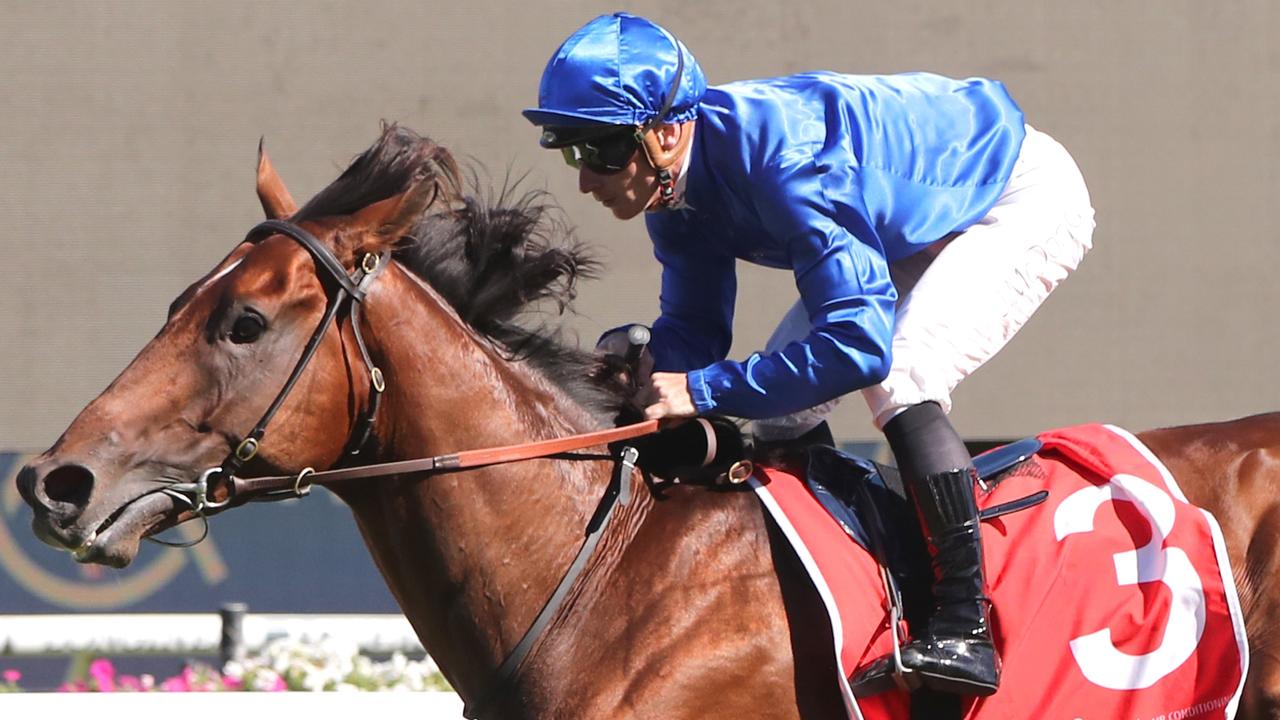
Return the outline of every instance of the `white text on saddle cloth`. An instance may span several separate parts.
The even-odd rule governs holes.
[[[1134,585],[1147,582],[1162,582],[1172,594],[1164,636],[1157,648],[1148,653],[1134,655],[1118,649],[1113,642],[1111,628],[1105,628],[1073,639],[1069,647],[1081,672],[1093,683],[1113,690],[1131,690],[1148,688],[1180,667],[1193,655],[1205,629],[1205,596],[1200,578],[1186,553],[1180,548],[1163,546],[1176,521],[1174,501],[1166,492],[1134,475],[1117,474],[1104,485],[1078,490],[1063,501],[1054,514],[1055,531],[1059,541],[1071,534],[1093,531],[1097,510],[1103,503],[1126,501],[1131,503],[1151,526],[1151,541],[1138,549],[1118,552],[1113,557],[1118,585]]]
[[[983,543],[995,638],[1003,660],[1002,686],[994,696],[964,701],[963,719],[1055,718],[1083,720],[1174,720],[1234,717],[1248,663],[1243,622],[1220,530],[1211,515],[1189,504],[1166,469],[1129,433],[1109,426],[1085,425],[1041,434],[1044,447],[1036,456],[978,499],[980,508],[990,508],[1047,489],[1050,498],[1042,504],[983,523]],[[904,720],[910,716],[908,696],[896,691],[855,699],[844,679],[892,648],[885,599],[874,559],[841,530],[797,477],[767,466],[752,481],[753,487],[808,571],[830,617],[838,682],[852,720]]]
[[[1189,504],[1166,468],[1130,433],[1112,426],[1086,425],[1042,434],[1043,448],[1030,467],[999,485],[979,502],[985,508],[1044,487],[1051,495],[1043,505],[983,525],[997,637],[1005,664],[1001,691],[968,707],[967,719],[1022,717],[1155,720],[1233,717],[1248,666],[1243,621],[1220,530],[1211,515]]]

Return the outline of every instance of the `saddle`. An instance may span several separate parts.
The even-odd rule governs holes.
[[[869,552],[889,572],[909,626],[925,622],[933,607],[930,559],[918,517],[908,495],[897,468],[845,453],[826,445],[810,445],[804,449],[805,468],[800,475],[815,497],[853,540]],[[991,450],[974,458],[981,492],[988,492],[1009,477],[1017,466],[1029,459],[1043,445],[1037,438],[1027,438]],[[1047,498],[1048,492],[1041,490],[1015,501],[981,511],[980,519],[987,520],[1036,505]]]
[[[908,623],[924,622],[932,608],[930,560],[916,513],[896,467],[841,452],[829,444],[829,431],[812,432],[792,442],[749,445],[737,424],[724,417],[709,417],[626,442],[640,451],[638,464],[656,491],[665,483],[703,484],[732,490],[743,487],[732,482],[733,470],[748,461],[787,469],[804,480],[811,493],[854,541],[867,550],[892,576]],[[1037,438],[1027,438],[989,451],[973,458],[982,492],[988,492],[1010,475],[1010,471],[1033,455],[1043,445]],[[1042,503],[1049,493],[1041,490],[1021,499],[981,511],[980,518],[986,520]]]
[[[934,609],[930,558],[919,520],[896,467],[843,453],[829,445],[815,444],[803,448],[804,465],[797,473],[813,495],[852,540],[867,550],[881,567],[887,596],[911,629],[925,627]],[[1013,474],[1014,470],[1043,446],[1037,438],[1029,438],[991,450],[974,459],[982,491],[988,492]],[[911,692],[910,714],[911,720],[957,720],[962,716],[960,698],[923,688]],[[1049,494],[1042,490],[1031,495],[981,512],[980,518],[989,519],[1043,502]]]

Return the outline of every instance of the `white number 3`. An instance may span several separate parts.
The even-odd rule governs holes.
[[[1093,531],[1096,511],[1107,501],[1128,501],[1139,511],[1151,526],[1151,541],[1139,549],[1117,553],[1113,556],[1117,583],[1122,586],[1157,581],[1167,586],[1172,596],[1167,625],[1160,646],[1150,653],[1132,655],[1115,648],[1109,627],[1081,636],[1070,641],[1071,651],[1084,676],[1094,684],[1111,689],[1126,690],[1147,688],[1177,669],[1194,653],[1205,628],[1205,597],[1200,579],[1186,553],[1177,547],[1162,548],[1164,541],[1173,528],[1176,516],[1174,502],[1165,492],[1136,476],[1119,474],[1104,485],[1081,489],[1066,498],[1054,513],[1055,532],[1059,541],[1071,534]]]

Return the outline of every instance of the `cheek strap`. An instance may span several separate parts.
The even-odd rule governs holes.
[[[641,146],[648,161],[658,171],[657,180],[659,185],[657,202],[659,207],[667,207],[675,202],[675,179],[670,168],[684,155],[692,139],[692,122],[688,122],[684,128],[676,145],[669,150],[663,148],[654,129],[647,130],[640,135]]]

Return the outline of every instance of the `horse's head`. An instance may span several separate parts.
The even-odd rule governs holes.
[[[191,517],[192,509],[172,487],[196,481],[203,472],[225,462],[277,398],[314,334],[317,339],[314,355],[274,415],[260,450],[250,460],[258,471],[330,466],[339,458],[371,391],[365,362],[353,341],[348,307],[331,320],[327,312],[340,284],[301,243],[266,228],[239,245],[207,275],[193,284],[174,301],[162,329],[108,388],[81,412],[53,447],[22,469],[17,480],[21,495],[35,511],[34,530],[45,543],[72,551],[78,560],[124,567],[136,556],[140,539]],[[434,202],[452,200],[457,186],[456,169],[444,149],[420,138],[389,148],[390,128],[381,141],[358,159],[341,178],[299,211],[264,153],[259,154],[258,193],[268,218],[289,218],[320,244],[351,275],[368,253],[375,258],[409,232]],[[368,185],[359,168],[375,162],[401,163],[403,172],[379,175],[396,181],[353,194],[341,183]],[[400,155],[390,159],[371,156],[394,151]]]

